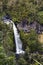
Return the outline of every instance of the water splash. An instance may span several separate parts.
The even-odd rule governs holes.
[[[17,29],[14,23],[12,22],[14,21],[9,20],[11,21],[8,20],[6,20],[3,22],[7,24],[12,23],[13,24],[13,28],[15,40],[16,46],[16,54],[24,54],[25,53],[22,48],[22,43],[20,39],[20,37],[18,33]]]
[[[20,37],[18,33],[17,29],[14,23],[13,22],[13,27],[15,40],[16,46],[16,54],[24,54],[24,52],[22,48],[22,41],[21,43]]]

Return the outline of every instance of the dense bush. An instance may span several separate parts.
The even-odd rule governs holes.
[[[12,51],[15,50],[15,45],[13,41],[14,41],[13,32],[12,27],[11,29],[10,25],[7,25],[5,24],[1,21],[0,21],[0,65],[43,65],[43,44],[42,44],[38,41],[38,37],[37,33],[33,30],[32,29],[30,33],[24,33],[21,29],[20,33],[20,37],[22,41],[23,47],[23,48],[25,51],[25,55],[23,56],[22,54],[19,58],[19,59],[14,58],[16,57],[14,52]],[[18,22],[17,23],[22,21],[26,19],[28,22],[28,24],[31,22],[37,21],[38,22],[41,24],[43,24],[43,0],[0,0],[1,4],[0,2],[0,20],[3,20],[2,19],[3,15],[7,14],[6,13],[10,14],[11,17],[14,22]]]
[[[41,50],[42,46],[41,45],[38,41],[38,37],[37,33],[33,30],[32,29],[30,33],[26,33],[26,34],[22,31],[20,31],[20,36],[23,43],[25,49],[27,50],[28,48],[28,51],[33,52],[35,52]],[[30,49],[30,50],[29,51],[29,49]]]
[[[34,65],[37,64],[37,65],[41,63],[43,64],[41,60],[43,58],[41,57],[42,55],[39,54],[43,54],[43,47],[42,46],[43,46],[43,44],[40,43],[38,40],[38,34],[34,30],[31,30],[31,32],[30,33],[25,33],[23,31],[20,31],[20,36],[23,43],[23,48],[24,48],[26,54],[25,54],[25,58],[22,58],[25,59],[26,63],[29,64],[29,65],[32,64],[33,65],[34,64]],[[41,59],[39,60],[39,58]],[[36,59],[34,60],[34,59]],[[21,63],[23,65],[22,63]],[[38,62],[39,61],[39,62]],[[41,61],[41,62],[40,61]]]
[[[2,22],[0,22],[0,65],[8,65],[6,64],[11,65],[13,65],[11,64],[15,65],[16,61],[15,63],[15,55],[12,50],[13,50],[14,45],[13,38],[13,29],[8,26],[10,25],[7,25]]]

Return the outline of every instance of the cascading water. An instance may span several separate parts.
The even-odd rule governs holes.
[[[11,22],[13,24],[13,28],[15,40],[16,46],[16,54],[24,54],[24,51],[22,49],[22,43],[20,39],[20,37],[18,33],[17,29],[15,25],[11,20],[9,23],[8,19],[6,22],[6,19],[4,23],[9,24]]]
[[[18,33],[17,29],[14,23],[13,22],[13,27],[15,40],[16,46],[16,54],[24,54],[24,51],[22,49],[22,43],[20,39],[20,37]]]

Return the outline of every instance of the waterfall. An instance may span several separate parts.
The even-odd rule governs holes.
[[[14,23],[13,22],[13,27],[15,40],[16,46],[16,54],[24,54],[24,52],[22,48],[22,43],[20,39],[20,35],[19,35],[16,27]]]
[[[9,20],[11,21],[8,20],[6,20],[3,22],[7,24],[12,23],[13,24],[13,28],[15,40],[16,48],[16,54],[24,54],[24,52],[22,48],[22,43],[20,39],[20,37],[18,33],[17,29],[14,23],[12,22],[14,21]]]

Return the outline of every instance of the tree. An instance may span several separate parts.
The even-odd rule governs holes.
[[[2,5],[4,13],[6,10],[7,12],[7,6],[8,0],[2,0]]]

